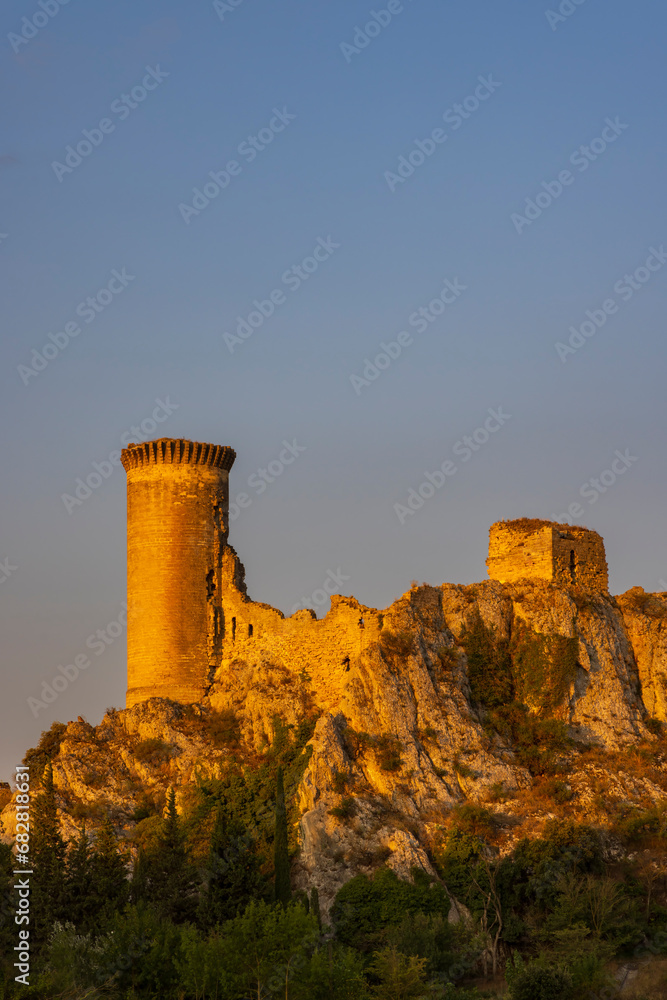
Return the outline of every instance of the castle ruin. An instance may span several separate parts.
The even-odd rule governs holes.
[[[205,698],[219,670],[232,673],[253,664],[265,663],[290,672],[316,675],[319,698],[337,709],[340,704],[340,676],[365,649],[378,641],[388,615],[359,603],[355,598],[332,595],[330,612],[322,619],[306,608],[286,618],[278,609],[251,600],[246,593],[243,567],[228,541],[229,473],[236,456],[232,448],[166,438],[126,447],[121,456],[127,474],[128,616],[128,707],[156,696],[190,705]],[[564,587],[575,585],[599,591],[607,591],[607,568],[602,537],[586,529],[526,518],[492,525],[487,565],[490,578],[507,584],[531,576]]]
[[[585,528],[536,519],[523,518],[517,520],[497,522],[490,527],[489,555],[486,561],[489,577],[504,583],[512,583],[523,578],[540,578],[561,587],[576,585],[598,591],[608,591],[608,574],[603,539],[598,533]]]

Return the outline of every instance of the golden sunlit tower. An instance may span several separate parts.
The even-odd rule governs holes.
[[[151,697],[163,697],[184,703],[200,701],[221,661],[223,633],[221,590],[222,553],[227,542],[229,501],[228,476],[236,456],[232,448],[177,439],[164,438],[140,444],[131,444],[122,451],[121,460],[127,474],[128,507],[127,520],[128,572],[128,707]]]

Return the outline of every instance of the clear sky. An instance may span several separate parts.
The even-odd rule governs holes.
[[[0,249],[4,308],[2,382],[4,499],[0,539],[3,676],[1,778],[54,719],[99,719],[106,706],[125,703],[125,637],[92,654],[88,638],[117,618],[125,598],[125,474],[107,461],[124,441],[168,435],[230,445],[238,452],[230,490],[251,500],[232,522],[230,537],[246,566],[250,595],[288,611],[336,575],[340,591],[382,608],[418,582],[484,580],[488,526],[500,518],[569,516],[605,536],[612,591],[666,589],[664,325],[667,229],[665,209],[664,4],[564,0],[560,8],[531,0],[360,2],[121,0],[110,3],[6,0],[1,17],[2,114]],[[89,653],[92,664],[35,717],[27,701],[79,654]],[[281,467],[286,440],[297,456]]]

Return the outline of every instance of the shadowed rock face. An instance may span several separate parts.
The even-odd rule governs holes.
[[[186,809],[197,774],[213,774],[228,762],[230,751],[212,747],[204,725],[211,712],[227,712],[238,720],[243,745],[251,755],[273,739],[276,715],[289,725],[317,715],[311,756],[297,791],[301,850],[292,875],[297,887],[318,885],[325,910],[342,884],[354,874],[386,863],[406,878],[415,865],[432,872],[429,849],[450,808],[461,801],[488,803],[490,789],[502,789],[501,803],[488,805],[519,828],[507,832],[507,842],[527,833],[525,811],[515,820],[511,798],[532,788],[533,778],[508,742],[488,728],[488,718],[471,693],[471,678],[464,632],[477,615],[497,643],[522,644],[531,655],[513,660],[515,695],[538,715],[548,703],[550,714],[568,724],[574,738],[612,751],[651,737],[643,722],[649,714],[667,721],[666,595],[645,595],[638,589],[616,599],[603,592],[559,587],[542,580],[414,587],[383,612],[362,606],[353,598],[333,597],[330,612],[320,621],[304,610],[286,619],[279,611],[248,599],[241,563],[228,545],[222,553],[220,576],[225,631],[220,664],[194,710],[158,697],[107,716],[96,729],[81,721],[70,723],[53,766],[65,831],[72,835],[78,822],[73,804],[106,802],[118,827],[132,833],[132,814],[143,794],[176,786],[179,805]],[[568,781],[576,787],[583,820],[590,821],[594,798],[592,771],[574,761]],[[621,773],[613,775],[621,796],[664,798],[660,785],[634,782]],[[139,742],[155,738],[170,748],[169,760],[157,766],[137,753]],[[534,648],[557,650],[538,678]],[[330,812],[341,805],[342,794],[354,800],[348,818]],[[537,826],[550,807],[535,802],[532,820]],[[11,834],[14,812],[8,806],[3,815],[5,835]],[[567,658],[567,670],[560,668],[559,655]]]

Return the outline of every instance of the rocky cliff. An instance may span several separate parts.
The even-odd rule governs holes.
[[[71,837],[83,819],[93,828],[106,812],[130,840],[152,812],[160,813],[167,787],[176,787],[178,807],[187,814],[196,784],[236,768],[257,767],[279,724],[296,727],[307,718],[313,726],[307,762],[296,788],[294,884],[301,888],[317,886],[325,909],[342,883],[356,873],[386,863],[406,878],[415,865],[432,873],[433,850],[457,805],[482,803],[495,816],[495,840],[502,851],[522,836],[538,833],[545,818],[563,811],[581,821],[612,825],[614,802],[635,811],[667,796],[667,775],[658,720],[667,721],[667,594],[645,594],[639,587],[616,599],[600,592],[558,588],[545,581],[525,580],[509,584],[490,581],[474,585],[415,586],[382,613],[362,606],[352,598],[333,597],[331,610],[321,623],[306,611],[284,620],[286,629],[307,619],[309,640],[297,660],[293,655],[295,637],[281,644],[247,643],[218,670],[202,703],[185,706],[160,698],[108,713],[96,728],[81,720],[67,724],[52,760],[64,831]],[[344,621],[349,650],[344,656],[319,655],[312,629],[333,635]],[[228,570],[240,603],[250,605],[235,556]],[[13,810],[10,803],[1,814],[5,837],[12,837]],[[247,614],[258,611],[284,619],[265,605],[252,605]]]

